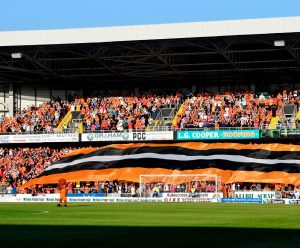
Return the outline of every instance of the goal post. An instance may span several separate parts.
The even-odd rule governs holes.
[[[140,181],[139,193],[140,197],[162,197],[166,195],[174,195],[181,196],[195,197],[206,194],[214,195],[217,199],[220,186],[221,180],[219,176],[215,174],[141,174],[139,179]]]

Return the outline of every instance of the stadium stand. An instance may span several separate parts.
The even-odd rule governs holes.
[[[0,121],[1,133],[20,132],[51,132],[60,131],[68,129],[72,132],[75,132],[81,124],[84,131],[115,130],[119,131],[136,129],[139,130],[144,130],[148,127],[156,126],[155,120],[160,121],[161,126],[172,125],[174,129],[191,128],[224,128],[228,127],[251,128],[263,129],[261,128],[275,129],[280,126],[288,126],[294,129],[299,116],[298,109],[300,101],[298,91],[287,91],[285,90],[279,93],[267,95],[262,94],[256,95],[249,91],[234,92],[230,91],[215,93],[195,93],[185,97],[179,92],[169,95],[164,95],[155,93],[147,92],[140,96],[114,96],[78,97],[73,101],[69,102],[56,99],[48,103],[44,103],[37,107],[32,106],[19,112],[13,118],[2,117]]]
[[[285,90],[277,94],[264,96],[266,95],[261,94],[258,96],[249,91],[241,92],[228,92],[211,94],[209,93],[202,93],[191,95],[186,99],[173,122],[173,126],[176,128],[213,128],[217,129],[227,127],[251,128],[261,129],[269,127],[271,129],[276,129],[278,122],[282,122],[282,124],[290,124],[294,123],[299,103],[299,98],[298,91],[288,92]],[[287,112],[288,110],[288,114],[283,114]]]
[[[149,126],[153,125],[153,120],[156,119],[162,109],[171,109],[178,105],[180,100],[180,96],[161,96],[148,94],[140,97],[132,96],[134,97],[100,97],[75,100],[76,105],[80,104],[80,110],[83,117],[83,123],[84,129],[88,131],[107,130],[117,130],[119,131],[136,129],[139,130],[144,130],[149,124]]]
[[[59,99],[54,99],[50,102],[46,103],[43,103],[37,107],[33,106],[22,110],[13,117],[9,118],[10,117],[1,117],[0,122],[0,132],[3,133],[26,132],[54,132],[60,121],[64,116],[68,110],[69,106],[66,102],[63,101]]]
[[[1,117],[1,133],[16,132],[55,132],[57,127],[62,124],[65,117],[69,115],[68,120],[68,128],[72,125],[74,120],[83,125],[85,131],[120,131],[136,129],[142,129],[154,125],[155,120],[162,114],[163,110],[170,109],[178,112],[169,123],[174,129],[195,128],[252,128],[261,129],[266,128],[273,129],[285,127],[297,127],[299,119],[300,90],[284,90],[274,94],[255,94],[249,90],[243,91],[227,91],[215,93],[190,93],[185,96],[174,89],[173,94],[159,94],[147,90],[138,96],[130,95],[125,92],[123,96],[101,95],[86,98],[77,97],[69,102],[58,99],[42,104],[37,107],[31,107],[24,109],[13,118]],[[46,146],[35,148],[30,147],[20,148],[0,148],[0,179],[1,185],[5,185],[5,192],[18,192],[18,187],[33,178],[39,175],[52,163],[62,158],[65,154],[77,148],[70,148],[54,149]],[[122,194],[134,194],[139,186],[131,183],[107,182],[81,182],[79,188],[72,184],[72,192],[103,192],[109,194],[121,191]],[[182,186],[175,185],[159,185],[159,192],[182,192]],[[255,190],[253,185],[240,183],[242,190]],[[258,190],[267,190],[275,185],[260,185]],[[152,184],[147,186],[147,191],[152,192],[157,185]],[[214,191],[213,186],[208,184],[204,192]],[[55,188],[48,187],[39,189],[52,192]],[[190,191],[193,185],[185,185],[185,190]],[[195,190],[201,192],[196,183]]]
[[[3,137],[12,134],[67,132],[118,132],[134,130],[156,131],[161,127],[167,127],[171,132],[174,142],[176,130],[189,129],[209,130],[218,129],[262,129],[268,134],[277,129],[289,130],[298,128],[300,119],[299,62],[299,26],[294,19],[285,18],[279,20],[255,21],[208,23],[175,24],[171,26],[144,27],[143,33],[134,27],[127,29],[110,28],[101,29],[69,31],[59,30],[51,32],[46,36],[38,31],[17,33],[18,39],[8,33],[1,36],[1,68],[0,99],[0,132]],[[7,184],[9,191],[38,175],[53,162],[61,158],[69,151],[76,148],[57,148],[53,140],[43,140],[46,144],[37,148],[27,140],[20,148],[13,147],[16,140],[8,139],[2,140],[3,146],[0,150],[0,178],[3,184]],[[120,187],[127,189],[121,192],[131,192],[132,186],[115,182],[81,182],[80,191],[86,192],[96,190],[109,193],[118,192]],[[17,51],[24,56],[19,59],[13,59],[11,55]],[[254,190],[254,185],[242,184],[244,190]],[[274,38],[286,44],[282,46],[275,46]],[[158,190],[171,189],[171,185],[164,185]],[[82,139],[78,138],[76,146],[83,146]],[[127,87],[127,91],[119,92],[122,87]],[[157,185],[149,185],[150,192]],[[164,87],[170,87],[174,88],[165,92]],[[261,185],[260,189],[274,187]],[[268,135],[275,139],[283,136]],[[157,88],[149,91],[143,87]],[[93,93],[100,88],[102,93]],[[154,138],[145,141],[157,142]],[[173,90],[182,87],[186,90]],[[84,142],[92,141],[87,138]],[[53,100],[53,96],[60,96]]]

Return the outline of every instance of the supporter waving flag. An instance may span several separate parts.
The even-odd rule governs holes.
[[[90,148],[80,149],[72,152],[67,156],[46,169],[39,177],[34,179],[23,185],[23,188],[36,184],[45,184],[56,183],[58,179],[62,177],[69,181],[83,181],[122,180],[138,182],[140,174],[215,174],[219,175],[223,183],[230,183],[235,181],[246,182],[275,183],[280,183],[300,185],[300,146],[294,145],[271,144],[248,145],[233,143],[193,143],[164,144],[125,144],[111,145],[100,148]]]

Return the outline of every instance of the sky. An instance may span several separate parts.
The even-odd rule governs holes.
[[[156,24],[221,20],[249,19],[258,18],[300,16],[300,0],[0,0],[0,31],[28,30],[80,28],[133,25]]]

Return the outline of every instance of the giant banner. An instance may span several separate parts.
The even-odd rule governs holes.
[[[75,133],[46,133],[42,134],[18,134],[4,135],[0,135],[0,143],[4,144],[23,143],[37,143],[68,142],[79,142],[79,134]]]
[[[111,181],[116,180],[123,181],[140,182],[140,175],[146,175],[203,174],[213,174],[217,175],[221,178],[222,182],[227,184],[235,182],[286,184],[300,185],[300,145],[270,144],[244,144],[228,142],[226,143],[212,143],[190,142],[174,143],[170,144],[164,143],[140,143],[134,142],[129,144],[114,144],[98,148],[88,148],[76,150],[68,155],[68,157],[54,163],[50,166],[46,168],[42,174],[26,183],[21,187],[29,187],[35,184],[48,184],[57,183],[59,179],[63,177],[68,181],[76,179],[80,179],[80,181]],[[174,177],[173,184],[180,184],[185,182],[183,177]],[[273,192],[266,191],[260,194],[272,194]],[[241,198],[244,191],[235,194],[241,194]]]
[[[82,136],[81,140],[87,142],[87,141],[91,142],[102,141],[151,141],[156,141],[173,140],[174,136],[172,131],[168,131],[142,132],[144,131],[136,132],[129,132],[126,131],[122,132],[113,132],[87,133],[83,133]]]
[[[191,131],[185,130],[183,131],[177,131],[177,135],[176,136],[177,140],[183,141],[198,140],[222,140],[243,139],[259,139],[259,130],[207,130]]]

